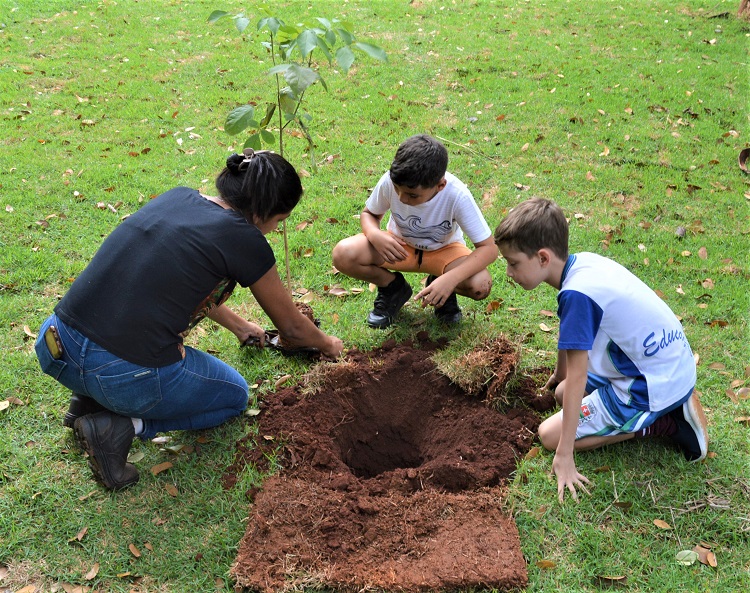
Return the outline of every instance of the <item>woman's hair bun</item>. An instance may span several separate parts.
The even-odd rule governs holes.
[[[240,164],[245,160],[245,156],[235,153],[234,153],[227,157],[226,164],[227,169],[232,173],[238,173]]]

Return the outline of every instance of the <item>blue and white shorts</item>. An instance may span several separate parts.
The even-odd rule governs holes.
[[[682,405],[692,395],[692,390],[682,399],[666,409],[658,412],[645,411],[628,406],[617,397],[611,384],[608,380],[589,373],[586,388],[587,395],[583,397],[576,435],[576,439],[592,436],[609,436],[626,433],[633,433],[638,432],[651,425],[659,417]]]

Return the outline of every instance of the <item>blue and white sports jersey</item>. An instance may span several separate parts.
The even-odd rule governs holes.
[[[696,370],[694,357],[680,322],[670,308],[644,283],[620,264],[596,254],[583,252],[569,256],[564,269],[558,299],[558,314],[560,321],[559,350],[585,350],[589,352],[588,372],[611,381],[617,397],[626,405],[643,410],[658,412],[685,397],[696,384]]]

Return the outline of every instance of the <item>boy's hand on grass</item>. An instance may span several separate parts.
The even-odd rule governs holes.
[[[586,494],[590,494],[586,486],[591,484],[587,478],[578,472],[572,455],[563,455],[556,453],[552,465],[552,472],[557,476],[558,484],[558,493],[559,501],[563,502],[565,492],[566,488],[571,494],[574,500],[578,501],[576,487],[582,489]]]
[[[378,231],[373,233],[368,234],[367,239],[380,256],[384,258],[386,262],[391,263],[405,260],[408,254],[403,247],[406,243],[393,235],[385,231]]]

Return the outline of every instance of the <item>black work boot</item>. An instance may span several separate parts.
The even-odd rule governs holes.
[[[107,488],[113,490],[118,490],[136,483],[140,479],[136,467],[126,461],[135,433],[131,419],[108,411],[105,411],[80,417],[74,422],[74,429],[75,435],[82,449],[88,453],[88,464],[97,479]]]
[[[446,325],[455,325],[461,322],[462,318],[462,313],[457,301],[457,296],[455,292],[453,292],[441,307],[434,309],[434,313],[437,319],[442,323]],[[433,275],[429,275],[426,280],[425,286],[429,286],[437,277]]]
[[[378,287],[377,296],[374,302],[374,309],[368,314],[367,321],[368,326],[379,329],[384,329],[391,325],[399,311],[412,295],[412,290],[409,284],[405,280],[401,273],[395,272],[396,278],[386,287]]]
[[[82,416],[107,410],[94,399],[81,394],[73,393],[71,397],[69,407],[63,419],[63,426],[69,428],[73,428],[76,419]]]

